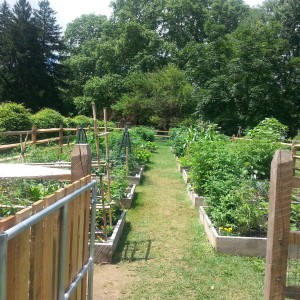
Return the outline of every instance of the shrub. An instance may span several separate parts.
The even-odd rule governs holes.
[[[247,136],[248,138],[255,139],[262,139],[267,140],[271,142],[284,140],[288,130],[287,126],[282,124],[277,120],[274,118],[267,118],[262,121],[254,128],[253,129],[248,131]]]
[[[79,116],[74,117],[72,120],[75,125],[74,127],[80,126],[82,123],[84,127],[88,126],[92,126],[92,127],[94,126],[94,122],[93,118],[90,118],[86,116],[82,115],[77,115]]]
[[[153,128],[145,126],[136,126],[130,129],[130,134],[131,136],[135,136],[135,135],[139,136],[142,140],[150,142],[154,142],[155,138],[155,131]]]
[[[45,108],[34,115],[32,117],[32,123],[40,129],[55,128],[57,128],[65,123],[64,117],[58,112],[52,109]]]
[[[30,112],[23,105],[9,102],[0,104],[0,131],[14,131],[31,130],[32,124],[30,117]],[[12,142],[19,141],[19,137],[13,136],[9,136],[5,137],[0,137],[0,143],[7,143]]]

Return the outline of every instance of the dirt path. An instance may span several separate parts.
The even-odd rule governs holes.
[[[184,245],[180,242],[182,234],[179,229],[184,226],[184,222],[179,221],[180,217],[179,210],[184,207],[182,201],[188,201],[186,196],[185,189],[181,176],[177,169],[173,155],[169,151],[168,147],[164,146],[153,154],[151,163],[147,168],[144,174],[143,184],[137,187],[137,194],[132,208],[128,210],[126,223],[121,242],[114,257],[114,263],[109,265],[95,265],[94,286],[94,299],[99,299],[104,300],[126,298],[131,292],[131,283],[141,280],[141,274],[139,274],[139,269],[152,263],[155,261],[157,265],[161,265],[166,258],[172,259],[181,259],[184,253],[183,249]],[[165,232],[170,237],[167,243],[164,233]],[[191,208],[187,208],[190,213],[195,214]],[[161,281],[161,277],[154,280]],[[181,201],[173,201],[177,199]]]

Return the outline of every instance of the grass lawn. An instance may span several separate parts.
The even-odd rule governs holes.
[[[137,196],[132,208],[127,212],[127,220],[121,241],[113,259],[116,266],[128,274],[124,284],[121,288],[119,299],[231,299],[247,299],[251,300],[263,298],[263,290],[265,261],[261,259],[240,257],[216,254],[208,242],[203,228],[199,222],[198,209],[193,207],[186,193],[186,188],[181,175],[177,169],[173,155],[166,144],[160,144],[158,149],[152,156],[152,161],[146,169],[144,183],[137,187]],[[105,272],[102,276],[106,276]]]

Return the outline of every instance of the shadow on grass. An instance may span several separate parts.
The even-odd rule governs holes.
[[[131,230],[131,223],[126,222],[124,226],[124,227],[121,239],[116,249],[112,259],[112,263],[114,264],[118,263],[122,261],[127,261],[132,262],[142,260],[146,260],[146,262],[149,258],[151,248],[152,240],[127,241],[127,237],[129,233]]]
[[[139,193],[137,192],[135,192],[132,202],[131,207],[131,209],[133,209],[137,207],[142,205],[142,204],[139,200],[139,196],[138,198]]]

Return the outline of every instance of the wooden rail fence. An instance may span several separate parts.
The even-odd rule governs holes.
[[[60,255],[61,233],[60,229],[62,217],[62,210],[57,210],[33,226],[8,241],[7,272],[7,299],[10,300],[53,300],[58,299],[59,269],[59,265],[63,262],[59,261]],[[88,244],[89,240],[90,194],[90,190],[86,191],[68,203],[67,234],[67,248],[65,260],[65,290],[67,290],[89,258]],[[6,231],[47,207],[91,182],[91,176],[87,176],[69,185],[65,188],[58,191],[53,195],[47,197],[33,204],[31,208],[24,209],[15,215],[4,219],[0,221],[0,232]],[[78,300],[86,299],[87,291],[87,274],[72,295],[70,299]]]

